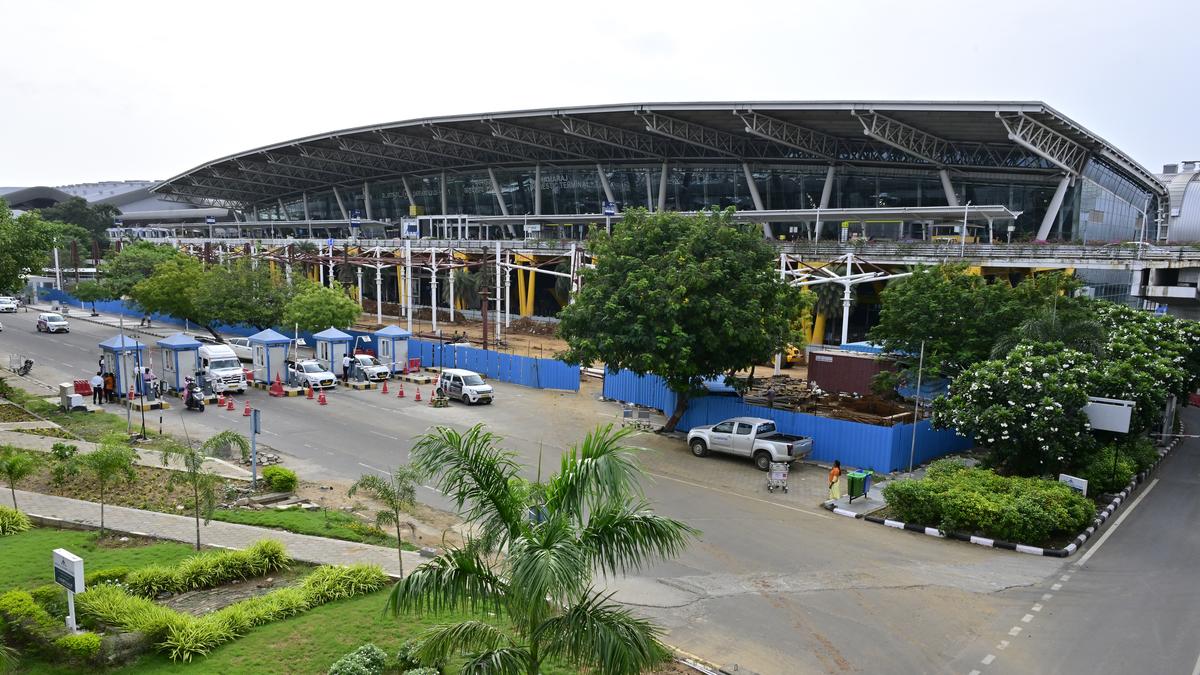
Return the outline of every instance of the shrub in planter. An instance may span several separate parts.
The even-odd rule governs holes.
[[[275,540],[266,539],[254,543],[245,551],[254,559],[254,563],[258,566],[257,576],[290,567],[292,560],[287,554],[283,544]]]
[[[121,566],[106,568],[85,574],[85,587],[89,587],[103,583],[122,582],[131,571],[129,567]]]
[[[66,635],[55,640],[54,645],[67,659],[77,664],[94,662],[101,651],[101,636],[90,631],[77,634]]]
[[[133,594],[146,598],[153,598],[162,593],[174,593],[179,589],[179,582],[175,568],[162,565],[150,565],[131,572],[125,577],[124,583]]]
[[[5,536],[15,534],[26,531],[32,528],[32,522],[24,513],[12,508],[0,506],[0,536]]]
[[[290,492],[295,490],[298,484],[298,478],[295,472],[283,467],[275,466],[268,466],[262,469],[262,477],[270,486],[273,491],[278,492]]]
[[[35,601],[31,594],[25,591],[13,590],[0,595],[0,624],[6,633],[25,641],[36,644],[49,644],[65,632],[65,626],[53,617]]]
[[[420,667],[403,671],[403,675],[441,675],[441,671],[437,668],[431,667]]]
[[[380,675],[387,666],[387,654],[374,644],[367,643],[340,658],[329,668],[328,675]]]
[[[1136,460],[1125,452],[1123,446],[1108,445],[1096,452],[1084,466],[1077,470],[1079,477],[1088,480],[1088,494],[1095,496],[1103,493],[1114,494],[1124,489],[1130,482],[1138,470]]]
[[[308,596],[313,605],[323,604],[334,600],[351,597],[375,591],[383,587],[390,580],[380,566],[360,564],[349,566],[323,566],[316,569],[301,582],[300,587]]]

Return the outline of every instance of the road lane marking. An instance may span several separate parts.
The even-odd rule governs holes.
[[[1001,640],[997,645],[997,650],[1004,650],[1009,646],[1010,642],[1007,640]]]
[[[368,430],[369,433],[386,438],[397,441],[401,440],[400,438],[392,435],[386,434],[372,430]]]
[[[366,468],[386,475],[390,477],[393,475],[389,472],[382,469],[377,468],[367,464],[359,462],[359,465]]]
[[[1032,614],[1027,614],[1022,617],[1021,621],[1024,623],[1028,623],[1032,621],[1034,617]]]
[[[1101,547],[1112,533],[1121,525],[1123,521],[1140,503],[1154,488],[1158,483],[1160,479],[1154,478],[1143,493],[1138,496],[1101,537],[1096,541],[1095,545],[1086,552],[1075,564],[1076,567],[1080,567],[1086,563]]]
[[[1070,580],[1071,576],[1070,574],[1065,574],[1060,577],[1060,581],[1066,582]]]
[[[1056,591],[1061,590],[1062,586],[1062,584],[1060,583],[1056,583],[1051,586],[1052,590]]]
[[[1015,626],[1009,630],[1008,633],[1011,636],[1017,636],[1021,632],[1022,628],[1018,626]]]
[[[655,477],[673,481],[693,487],[709,490],[722,494],[787,509],[814,517],[832,520],[833,516],[816,513],[800,508],[763,499],[752,497],[727,490],[712,487],[684,480],[663,474],[647,471],[647,474]]]
[[[968,675],[981,675],[981,671],[977,670],[973,670],[968,673]]]
[[[429,485],[422,485],[421,487],[428,489],[440,495],[445,495],[445,493],[441,491],[436,488]]]
[[[1042,599],[1044,601],[1048,601],[1053,598],[1053,594],[1049,593],[1045,593],[1047,594],[1043,594]]]
[[[995,660],[996,656],[990,653],[981,659],[981,663],[984,665],[989,665]]]
[[[1043,609],[1043,605],[1039,603],[1032,605],[1031,610],[1035,612],[1039,612]]]

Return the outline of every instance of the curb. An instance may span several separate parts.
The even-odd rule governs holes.
[[[70,320],[77,320],[116,329],[120,329],[118,327],[97,319],[93,317],[80,314],[66,314],[65,316]],[[138,332],[153,336],[161,339],[167,336],[149,332],[146,327],[126,326],[125,332]],[[38,308],[44,312],[52,311],[48,307]],[[30,308],[37,308],[37,306],[30,304]],[[151,327],[152,330],[158,327]]]
[[[1135,476],[1130,482],[1094,519],[1091,525],[1082,532],[1069,544],[1064,548],[1059,549],[1038,547],[992,539],[960,532],[944,531],[938,528],[860,514],[838,507],[832,502],[823,502],[822,507],[834,514],[898,529],[921,533],[933,537],[957,540],[991,548],[996,548],[1034,555],[1065,558],[1076,552],[1109,519],[1119,506],[1127,500],[1142,482],[1146,480],[1173,449],[1177,446],[1181,439],[1177,436],[1159,454],[1158,458],[1149,468]]]

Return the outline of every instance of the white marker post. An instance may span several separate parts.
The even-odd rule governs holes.
[[[53,554],[53,569],[55,582],[67,589],[68,603],[68,614],[66,618],[67,627],[72,631],[78,631],[75,614],[74,595],[85,590],[84,579],[84,562],[81,558],[64,549],[54,549]]]

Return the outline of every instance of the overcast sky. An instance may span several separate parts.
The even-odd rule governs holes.
[[[489,2],[418,0],[383,2],[222,1],[162,2],[25,0],[4,2],[0,46],[0,186],[58,185],[102,180],[164,179],[208,160],[269,143],[336,129],[434,115],[601,103],[690,100],[828,99],[1043,100],[1158,172],[1164,162],[1200,158],[1200,91],[1196,63],[1200,48],[1200,0],[992,1],[833,1],[617,2]]]

